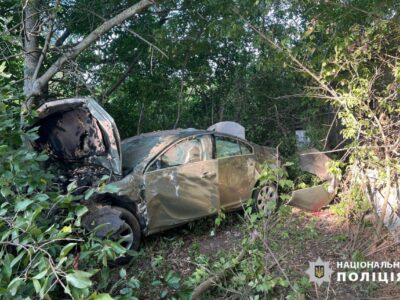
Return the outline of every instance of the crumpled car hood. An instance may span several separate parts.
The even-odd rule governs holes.
[[[37,109],[38,115],[34,122],[34,126],[39,126],[39,138],[33,144],[34,149],[45,150],[51,156],[56,159],[66,162],[79,162],[101,166],[107,169],[114,174],[122,176],[120,137],[115,123],[113,119],[94,99],[86,97],[59,100],[45,103]]]

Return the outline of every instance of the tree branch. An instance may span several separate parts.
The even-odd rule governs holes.
[[[70,35],[71,31],[70,33],[69,29],[66,29],[56,41],[55,43],[55,47],[58,47],[62,46],[65,41]]]
[[[323,89],[334,98],[339,98],[338,95],[335,90],[331,88],[327,85],[312,71],[308,68],[294,56],[290,50],[281,45],[274,41],[260,30],[251,24],[246,21],[238,12],[234,11],[254,32],[258,33],[260,37],[261,37],[265,40],[276,49],[280,51],[284,51],[287,55],[301,70],[307,74],[317,82],[320,86]]]
[[[131,6],[112,18],[106,21],[95,29],[80,42],[57,59],[47,70],[43,75],[34,82],[31,90],[25,95],[29,100],[27,104],[29,108],[35,105],[38,100],[33,98],[33,97],[41,95],[41,89],[50,81],[53,76],[61,70],[66,62],[75,58],[83,51],[100,38],[100,36],[107,32],[115,26],[120,24],[134,15],[146,8],[152,5],[155,1],[151,0],[141,0],[141,1]]]
[[[122,75],[115,81],[113,85],[104,92],[101,96],[101,102],[103,103],[106,98],[112,94],[115,90],[119,88],[119,87],[126,79],[132,71],[135,66],[136,66],[137,62],[135,59],[128,67]]]
[[[42,64],[46,55],[50,42],[53,33],[53,29],[58,7],[60,3],[60,0],[56,0],[52,13],[50,15],[50,22],[49,31],[46,38],[44,46],[42,50],[37,64],[33,75],[32,80],[36,80]]]
[[[143,37],[129,28],[125,28],[126,30],[134,36],[141,40],[147,44],[151,47],[155,48],[158,51],[165,57],[168,58],[168,57],[164,51],[163,51],[158,47],[154,45],[154,44],[147,40]],[[93,11],[89,9],[85,8],[82,8],[85,10],[104,21],[106,21],[106,19],[100,15]]]

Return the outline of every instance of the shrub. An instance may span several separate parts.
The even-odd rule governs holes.
[[[43,163],[48,159],[47,155],[30,150],[23,141],[27,142],[38,138],[35,128],[25,132],[20,129],[20,107],[15,93],[10,86],[3,85],[0,91],[3,99],[0,104],[0,261],[2,265],[0,275],[0,298],[9,299],[28,299],[49,297],[54,299],[67,297],[77,299],[91,297],[91,299],[107,299],[107,294],[97,294],[94,283],[99,264],[103,264],[102,273],[107,272],[107,260],[122,253],[121,246],[111,241],[100,241],[80,228],[81,217],[89,210],[73,194],[75,184],[69,184],[68,193],[63,195],[54,180],[54,176],[43,168]],[[4,77],[0,76],[0,85]]]

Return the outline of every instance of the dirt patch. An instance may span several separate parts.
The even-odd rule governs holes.
[[[374,230],[372,226],[360,228],[358,226],[339,223],[334,215],[326,211],[313,214],[294,209],[290,216],[270,226],[275,226],[269,236],[268,241],[276,256],[282,258],[280,264],[290,281],[294,282],[308,277],[305,271],[309,266],[309,262],[315,262],[319,256],[324,261],[329,261],[333,271],[337,271],[336,262],[366,261],[396,261],[400,254],[397,246],[389,236],[377,248],[371,248]],[[241,251],[241,242],[245,235],[245,225],[240,214],[228,214],[226,223],[215,229],[213,217],[165,233],[150,237],[146,240],[140,257],[133,262],[129,269],[132,274],[139,274],[143,289],[141,299],[148,299],[157,297],[152,291],[152,281],[163,276],[171,269],[183,278],[187,278],[193,274],[199,266],[199,262],[206,261],[211,264],[223,255],[236,254]],[[329,283],[324,282],[320,287],[312,285],[311,289],[306,292],[306,299],[395,299],[400,292],[400,288],[395,283],[369,282],[338,282],[334,272]],[[219,297],[218,288],[215,288],[205,299]],[[271,269],[276,276],[282,276],[281,270],[276,266]],[[266,254],[267,259],[273,264],[273,259]],[[282,293],[281,298],[286,298]]]
[[[399,272],[400,270],[392,269],[357,270],[351,269],[346,270],[337,268],[337,262],[357,262],[366,261],[375,262],[388,261],[390,262],[397,261],[400,254],[400,250],[387,232],[383,233],[385,243],[377,247],[373,247],[374,243],[374,228],[370,226],[360,228],[359,226],[339,223],[334,215],[328,212],[312,213],[307,213],[297,210],[293,210],[293,217],[292,222],[297,225],[291,227],[296,229],[299,233],[304,231],[305,235],[312,233],[315,229],[315,237],[302,241],[298,246],[294,243],[287,244],[290,254],[282,263],[285,268],[290,271],[291,277],[304,276],[305,271],[308,267],[310,262],[316,261],[319,256],[324,261],[329,261],[331,267],[334,271],[330,283],[324,283],[319,287],[314,285],[314,290],[310,291],[307,295],[310,299],[396,299],[400,291],[400,287],[394,283],[355,281],[338,282],[337,277],[337,272],[347,271],[360,273],[363,272]]]

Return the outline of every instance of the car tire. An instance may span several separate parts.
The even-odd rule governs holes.
[[[127,239],[120,244],[126,249],[135,251],[139,249],[141,241],[141,229],[137,217],[128,210],[124,208],[116,206],[113,206],[113,208],[121,212],[120,217],[124,222],[124,223],[117,232],[112,235],[114,240],[119,241],[124,238]],[[133,258],[128,253],[126,255],[115,260],[112,264],[115,265],[122,265],[127,263]]]
[[[257,186],[253,197],[255,202],[254,207],[254,211],[259,212],[264,211],[267,217],[274,213],[277,209],[279,205],[278,201],[279,199],[277,189],[275,184],[266,184],[268,185]],[[276,201],[276,205],[274,209],[268,209],[268,202],[270,201]]]

